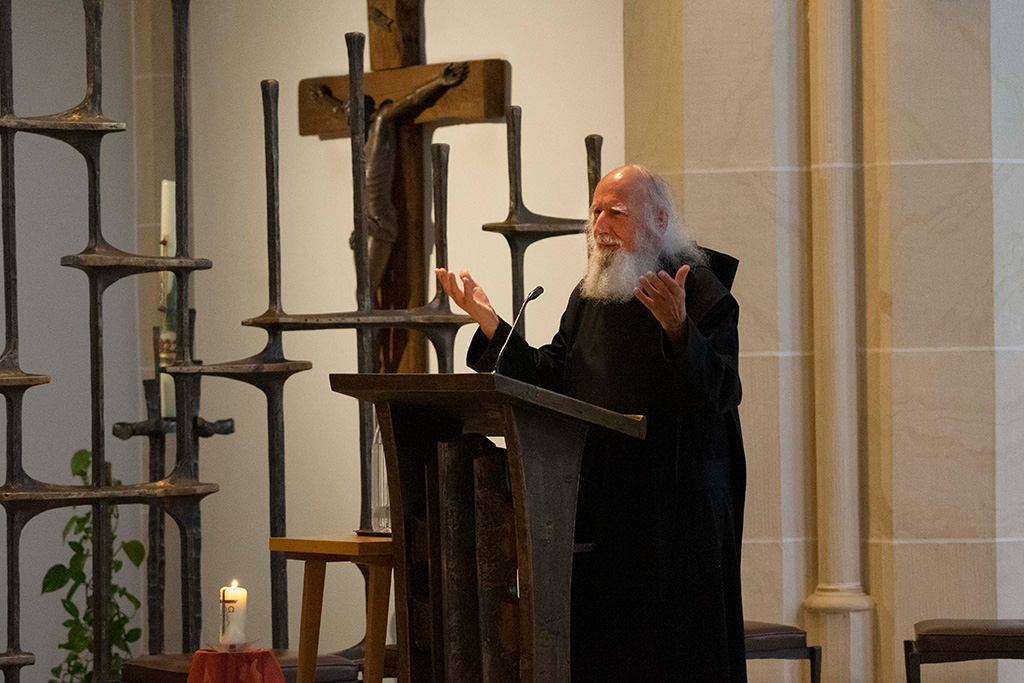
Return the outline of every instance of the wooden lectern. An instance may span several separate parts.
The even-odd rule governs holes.
[[[393,538],[400,683],[492,682],[567,683],[570,678],[569,646],[570,596],[575,517],[581,457],[588,430],[595,429],[643,439],[647,428],[643,417],[622,415],[497,374],[332,374],[330,379],[332,390],[374,403],[382,434],[389,482]],[[480,435],[504,437],[508,456]],[[511,498],[505,513],[500,501]]]

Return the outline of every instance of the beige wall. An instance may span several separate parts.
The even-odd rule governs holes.
[[[872,635],[874,664],[852,674],[855,680],[903,681],[902,640],[912,637],[914,621],[938,617],[1020,617],[1024,595],[1024,499],[1019,451],[1024,435],[1021,389],[1024,372],[1024,263],[1019,246],[1024,235],[1024,59],[1019,48],[1024,9],[1012,0],[954,3],[936,0],[872,0],[863,2],[844,28],[856,37],[854,124],[830,136],[854,135],[864,156],[835,165],[835,172],[854,172],[860,246],[855,333],[860,347],[858,394],[845,397],[861,406],[860,483],[863,581],[876,605]],[[818,581],[815,558],[814,395],[811,367],[811,220],[808,135],[813,94],[807,91],[809,54],[805,3],[703,3],[690,0],[626,1],[626,160],[648,163],[674,181],[687,217],[702,243],[735,254],[742,262],[734,291],[741,305],[741,370],[746,390],[742,410],[750,480],[744,563],[747,618],[789,621],[814,627],[801,605]],[[1014,662],[982,662],[927,668],[928,681],[1023,681],[1024,668]],[[778,680],[779,664],[752,665],[752,681]]]

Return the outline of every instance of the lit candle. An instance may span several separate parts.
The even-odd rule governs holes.
[[[240,645],[246,642],[244,630],[247,598],[247,591],[239,587],[237,580],[233,580],[230,587],[222,587],[220,591],[220,608],[221,612],[220,645]]]

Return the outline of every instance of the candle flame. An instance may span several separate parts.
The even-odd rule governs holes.
[[[233,588],[233,589],[238,587],[238,582],[237,580],[233,580],[231,584],[231,588]]]

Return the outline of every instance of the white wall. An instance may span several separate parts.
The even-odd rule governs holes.
[[[192,7],[194,181],[196,254],[214,259],[214,270],[195,276],[198,355],[209,363],[243,357],[262,349],[265,333],[241,327],[238,322],[266,309],[265,213],[260,79],[273,77],[281,82],[281,200],[284,306],[290,313],[353,309],[354,273],[347,241],[352,226],[349,142],[297,137],[297,85],[301,78],[347,72],[344,32],[366,30],[366,3],[317,0],[294,2],[207,0]],[[428,0],[426,8],[427,56],[429,63],[501,57],[513,64],[512,100],[523,107],[524,194],[528,206],[538,213],[584,217],[587,197],[584,136],[593,132],[605,135],[605,169],[622,163],[623,150],[622,0],[531,0],[512,3],[465,0]],[[265,400],[257,390],[231,381],[213,379],[204,384],[203,416],[236,418],[237,434],[203,442],[200,478],[221,484],[221,491],[204,502],[204,642],[215,639],[216,589],[234,577],[249,588],[251,634],[266,646],[270,641]],[[285,345],[290,358],[312,360],[314,368],[289,380],[286,391],[288,526],[290,535],[346,534],[359,523],[356,401],[329,392],[327,373],[355,371],[355,333],[339,331],[287,334]],[[480,124],[439,130],[434,140],[452,145],[449,193],[450,264],[468,268],[487,289],[500,312],[507,315],[511,305],[509,260],[504,238],[480,231],[481,224],[503,219],[507,212],[508,183],[504,125]],[[525,282],[544,285],[547,293],[530,308],[529,339],[536,344],[551,338],[568,295],[585,266],[582,237],[560,237],[529,249]],[[351,565],[330,567],[321,647],[335,649],[356,643],[364,627],[361,577]],[[291,646],[297,645],[301,571],[297,564],[290,566]],[[457,340],[457,371],[467,371],[462,360],[471,334],[467,328]]]
[[[49,139],[21,134],[16,139],[17,226],[21,348],[21,365],[27,371],[51,375],[51,384],[29,391],[25,398],[24,461],[29,475],[48,482],[72,483],[68,460],[77,449],[90,447],[90,400],[87,280],[81,272],[59,266],[60,257],[80,251],[87,241],[87,179],[84,159],[67,145]],[[85,31],[81,4],[59,0],[16,0],[13,4],[15,111],[22,115],[51,114],[78,104],[85,92]],[[128,483],[139,481],[143,471],[141,441],[122,442],[109,436],[110,423],[142,418],[135,285],[127,279],[111,287],[105,298],[105,324],[107,452],[115,476]],[[71,512],[65,509],[42,514],[27,525],[22,545],[22,648],[37,655],[37,666],[27,670],[23,680],[41,681],[64,656],[57,648],[64,635],[60,624],[66,618],[57,593],[40,596],[42,576],[51,565],[69,560],[70,553],[61,541],[61,532]],[[131,133],[108,135],[103,147],[102,206],[103,230],[109,242],[128,251],[134,251],[133,152]],[[106,2],[104,36],[104,109],[107,117],[124,122],[130,118],[130,1],[116,0]],[[120,538],[143,539],[140,507],[122,506]],[[117,580],[141,597],[142,574],[125,569]],[[6,579],[0,583],[0,597],[6,606]],[[0,625],[0,638],[6,644],[6,618]],[[0,564],[6,565],[6,543],[0,549]]]

